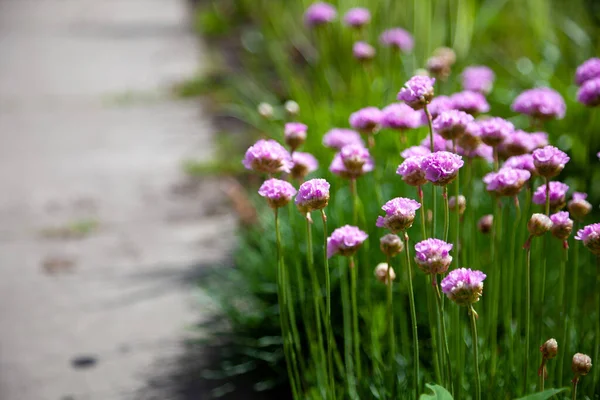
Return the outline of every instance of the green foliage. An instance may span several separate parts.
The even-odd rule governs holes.
[[[523,397],[522,397],[516,400],[544,400],[549,399],[554,396],[562,392],[569,390],[568,388],[563,388],[559,389],[549,389],[542,392],[537,393]]]
[[[441,387],[443,386],[426,384],[425,386],[433,393],[431,394],[421,394],[419,400],[453,400],[452,396],[445,388]]]

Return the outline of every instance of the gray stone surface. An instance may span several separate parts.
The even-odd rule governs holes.
[[[193,74],[203,63],[197,41],[186,25],[186,3],[182,0],[0,0],[0,311],[0,400],[58,400],[167,399],[169,394],[148,387],[150,381],[161,378],[180,354],[187,329],[202,316],[194,286],[202,266],[221,262],[229,249],[218,238],[233,231],[235,223],[225,208],[216,182],[204,181],[191,185],[186,183],[179,165],[184,158],[211,157],[211,126],[198,103],[169,100],[168,89],[172,83]]]

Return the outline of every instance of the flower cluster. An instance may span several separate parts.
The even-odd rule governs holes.
[[[379,126],[381,122],[382,116],[382,111],[375,107],[366,107],[351,114],[349,118],[349,122],[352,127],[362,133],[367,134],[371,134],[375,132]]]
[[[290,172],[292,165],[292,160],[288,151],[276,141],[272,140],[266,140],[262,139],[258,141],[247,150],[242,164],[248,169],[254,170],[258,172],[262,172],[272,174],[279,172]]]
[[[350,129],[340,128],[333,128],[326,133],[323,138],[323,144],[324,146],[338,150],[341,150],[344,146],[352,144],[358,144],[365,145],[359,134],[355,131]]]
[[[413,49],[414,43],[413,37],[405,30],[401,28],[393,28],[383,32],[380,36],[379,40],[382,44],[399,50],[403,52],[408,53]]]
[[[415,244],[415,250],[416,252],[415,261],[418,267],[424,272],[431,275],[440,274],[444,274],[448,269],[453,259],[449,253],[452,249],[453,245],[438,239],[431,238],[422,241]]]
[[[458,174],[459,169],[465,164],[461,156],[447,151],[439,151],[430,154],[424,157],[421,163],[421,167],[427,180],[433,183],[434,185],[443,186],[448,184],[454,180]]]
[[[317,170],[318,168],[318,161],[312,154],[304,152],[293,152],[292,157],[293,165],[291,169],[291,174],[292,178],[297,179],[304,179],[308,174]]]
[[[549,190],[550,206],[552,210],[558,210],[564,207],[566,199],[565,199],[569,186],[561,182],[555,181],[550,181],[549,184]],[[534,203],[542,205],[546,203],[546,183],[537,188],[533,195],[532,199]]]
[[[398,233],[404,231],[412,226],[415,216],[416,210],[420,208],[421,204],[414,200],[406,198],[397,197],[387,202],[382,206],[382,210],[387,214],[383,217],[379,216],[376,223],[376,227],[385,228],[389,230],[393,233]]]
[[[273,178],[272,178],[265,181],[258,190],[259,196],[265,197],[270,207],[276,209],[284,206],[288,204],[297,192],[295,188],[289,183],[285,181]]]
[[[329,23],[333,21],[337,18],[337,12],[334,6],[328,3],[324,2],[317,2],[308,7],[304,15],[304,21],[307,26],[312,27],[323,25]]]
[[[470,269],[460,268],[451,271],[441,282],[441,287],[443,292],[449,299],[462,306],[469,306],[478,301],[482,294],[483,290],[483,282],[487,275],[480,271],[474,271]]]
[[[513,111],[528,115],[534,118],[543,120],[548,119],[562,119],[566,111],[566,105],[561,95],[557,92],[549,88],[543,87],[523,91],[514,101],[511,107]]]
[[[478,122],[480,129],[480,135],[483,142],[488,145],[494,147],[499,146],[508,136],[514,132],[514,125],[505,119],[498,117],[494,117],[485,119]]]
[[[465,90],[470,91],[479,92],[483,94],[487,94],[491,91],[495,77],[494,72],[489,67],[483,66],[472,66],[464,69],[462,73],[462,85]]]
[[[348,10],[344,17],[344,23],[349,26],[355,28],[361,28],[369,23],[371,19],[371,15],[368,9],[360,7],[353,8]]]
[[[433,127],[436,132],[446,140],[453,140],[458,138],[464,134],[469,124],[474,121],[473,116],[463,111],[455,110],[449,110],[441,113],[433,122]]]
[[[343,147],[337,155],[334,158],[330,166],[330,171],[335,174],[348,179],[355,179],[374,169],[374,163],[367,148],[359,144],[352,144]]]
[[[367,239],[368,235],[357,227],[348,225],[346,225],[339,228],[335,229],[327,240],[327,257],[330,258],[335,254],[339,254],[343,256],[350,256],[355,253],[363,242]]]
[[[300,187],[297,195],[295,199],[295,203],[300,212],[304,214],[317,210],[321,210],[327,206],[330,197],[329,193],[330,185],[325,179],[311,179],[311,180],[304,182]]]
[[[500,196],[515,196],[519,193],[523,186],[529,179],[532,175],[529,171],[521,169],[517,169],[509,167],[504,167],[496,172],[491,172],[484,176],[483,181],[487,185],[486,190],[493,192]]]
[[[586,226],[578,231],[575,237],[575,239],[582,241],[585,246],[594,254],[600,256],[600,223],[596,223]]]
[[[481,93],[473,91],[466,90],[461,92],[456,93],[450,96],[450,99],[454,108],[468,113],[474,115],[488,112],[490,110],[490,106],[485,98]]]
[[[392,129],[403,131],[401,130],[413,129],[422,125],[421,114],[404,103],[394,103],[383,108],[382,110],[381,127]]]
[[[412,77],[409,81],[408,80],[398,94],[397,99],[403,101],[414,109],[419,110],[421,109],[431,102],[434,95],[434,87],[435,79],[427,76],[421,76],[417,75]]]
[[[553,146],[546,146],[536,150],[532,153],[534,165],[535,165],[537,173],[541,176],[548,178],[554,177],[560,173],[570,159],[564,152]]]

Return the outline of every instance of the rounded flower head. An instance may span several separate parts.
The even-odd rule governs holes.
[[[400,155],[405,159],[415,156],[422,156],[430,154],[431,152],[429,148],[422,145],[417,145],[419,146],[413,146],[409,147],[402,151]]]
[[[529,232],[532,237],[536,237],[541,236],[547,232],[551,229],[553,224],[550,218],[544,214],[538,213],[534,213],[528,221],[527,228]]]
[[[481,136],[481,128],[477,122],[473,121],[468,124],[462,136],[458,140],[458,145],[462,147],[466,151],[472,151],[476,149],[482,143]]]
[[[375,132],[379,126],[381,122],[382,116],[382,111],[375,107],[366,107],[355,112],[350,115],[349,120],[350,125],[355,129],[364,134],[371,134]]]
[[[260,139],[246,151],[243,161],[243,165],[248,169],[271,174],[279,172],[290,172],[292,165],[291,157],[288,151],[276,141],[272,140],[268,140]]]
[[[382,44],[399,50],[403,52],[408,53],[412,50],[414,45],[414,41],[412,35],[405,30],[401,28],[393,28],[387,30],[382,33],[379,39]]]
[[[591,107],[595,107],[600,105],[600,77],[586,81],[579,89],[577,93],[577,100],[586,106]]]
[[[300,187],[297,195],[295,199],[295,203],[300,212],[304,213],[308,213],[315,210],[320,210],[326,207],[329,201],[329,192],[330,184],[324,179],[312,179],[303,183]]]
[[[282,207],[288,204],[297,191],[289,182],[273,178],[272,178],[265,181],[258,190],[259,196],[265,197],[270,207],[274,208],[274,209]]]
[[[492,228],[493,224],[493,216],[492,214],[488,214],[481,217],[478,221],[477,225],[478,229],[481,233],[486,234],[490,232]]]
[[[434,87],[435,79],[425,76],[413,76],[410,80],[406,82],[404,86],[398,94],[397,99],[404,102],[414,109],[417,110],[421,109],[425,106],[430,103],[434,95]]]
[[[498,117],[492,117],[478,122],[480,127],[481,139],[486,144],[493,147],[499,146],[508,136],[514,132],[514,125],[505,119]]]
[[[334,158],[330,166],[330,171],[335,174],[346,178],[353,179],[357,178],[374,169],[374,163],[367,149],[363,145],[354,144],[345,146],[344,146]]]
[[[437,133],[447,140],[453,140],[458,138],[463,135],[470,123],[474,121],[473,116],[462,111],[456,110],[449,110],[441,113],[433,122],[433,127]]]
[[[548,134],[545,132],[534,132],[530,134],[530,136],[532,140],[533,149],[544,147],[548,145],[549,143],[548,138]]]
[[[578,86],[583,85],[587,81],[596,78],[600,77],[600,58],[595,58],[595,57],[587,60],[577,68],[575,77],[575,81]]]
[[[600,223],[593,223],[595,224],[588,225],[578,231],[575,237],[576,240],[582,241],[585,246],[595,255],[600,256]]]
[[[448,298],[459,305],[468,306],[478,301],[482,294],[483,288],[483,282],[487,275],[480,271],[474,271],[470,269],[460,268],[451,271],[442,281],[441,284],[442,291],[446,294]]]
[[[365,232],[354,226],[346,225],[339,228],[335,229],[327,240],[327,257],[330,258],[334,255],[339,253],[341,255],[346,256],[350,256],[354,254],[365,240],[366,240],[368,236]]]
[[[400,130],[414,129],[421,126],[421,114],[413,109],[409,106],[403,103],[395,103],[389,105],[382,109],[382,113],[381,126],[385,128]]]
[[[465,90],[461,92],[456,93],[450,96],[453,106],[453,108],[466,112],[470,114],[475,115],[488,112],[491,109],[485,98],[481,93],[472,91]]]
[[[574,218],[579,220],[583,219],[586,215],[590,213],[592,209],[592,205],[586,200],[588,194],[584,193],[576,192],[572,196],[572,200],[569,201],[567,206],[570,213]]]
[[[566,241],[572,232],[573,226],[573,221],[569,217],[569,212],[562,211],[551,215],[550,218],[553,224],[551,230],[552,235],[561,240]]]
[[[364,143],[359,134],[355,131],[350,129],[340,128],[333,128],[324,135],[323,140],[323,145],[327,147],[339,150],[345,146],[351,144],[360,144],[364,146]]]
[[[316,2],[309,6],[305,12],[304,17],[305,24],[310,27],[313,27],[326,24],[331,22],[335,20],[337,16],[337,12],[334,6],[328,3],[324,2]]]
[[[517,130],[508,135],[505,139],[498,147],[498,152],[502,158],[507,158],[513,156],[521,155],[529,153],[535,149],[535,144],[531,134],[521,130]]]
[[[307,175],[312,172],[318,169],[318,161],[312,154],[303,152],[294,152],[292,155],[293,166],[291,170],[291,176],[295,179],[303,179]]]
[[[427,70],[431,75],[444,81],[447,79],[451,72],[452,65],[446,57],[440,56],[432,56],[427,60],[426,65]]]
[[[550,208],[553,210],[558,210],[564,207],[565,203],[565,197],[568,190],[569,186],[561,182],[555,181],[549,182],[549,186]],[[546,183],[537,188],[533,195],[533,202],[540,205],[544,205],[546,201]]]
[[[353,48],[353,57],[360,61],[365,61],[370,60],[375,57],[376,51],[374,47],[367,43],[363,41],[359,41],[354,43]]]
[[[519,193],[523,186],[529,179],[532,175],[528,170],[516,169],[508,167],[503,167],[496,172],[491,172],[484,176],[483,181],[486,185],[486,189],[491,192],[495,192],[498,196],[515,196]]]
[[[540,350],[542,354],[544,359],[551,359],[555,357],[556,357],[558,350],[558,345],[556,339],[552,338],[544,342],[544,343],[540,348]]]
[[[387,202],[381,209],[387,214],[383,217],[379,216],[375,226],[389,229],[393,233],[397,233],[404,231],[412,226],[415,216],[415,211],[421,207],[421,204],[414,200],[406,198],[397,197]]]
[[[442,274],[446,272],[451,263],[453,258],[449,254],[453,247],[453,245],[438,239],[431,238],[422,241],[415,244],[415,252],[416,250],[415,262],[420,269],[427,274]]]
[[[398,175],[402,176],[403,181],[412,186],[421,186],[428,182],[425,176],[425,173],[421,167],[424,156],[413,156],[405,159],[404,162],[399,165],[396,172]]]
[[[359,7],[349,9],[344,16],[344,23],[348,26],[355,28],[361,28],[370,22],[371,18],[371,15],[368,9]]]
[[[386,284],[387,285],[391,279],[391,281],[396,280],[396,276],[395,272],[392,267],[391,267],[386,263],[382,263],[378,264],[374,271],[376,279],[382,283]],[[388,280],[388,276],[389,274],[389,278]]]
[[[450,211],[456,211],[460,214],[458,215],[463,215],[467,205],[465,196],[461,195],[457,196],[459,197],[453,196],[449,198],[448,206]]]
[[[287,100],[284,104],[284,108],[285,110],[288,115],[293,117],[298,115],[300,111],[300,107],[298,103],[292,100]]]
[[[266,119],[270,119],[273,117],[274,111],[273,107],[268,103],[264,102],[258,103],[257,110],[260,116]]]
[[[536,169],[533,160],[533,156],[530,154],[524,154],[522,155],[514,156],[510,157],[504,162],[503,167],[508,167],[512,168],[525,170],[529,171],[532,175],[536,175]]]
[[[451,48],[442,46],[437,48],[433,51],[433,56],[436,57],[444,58],[449,65],[453,65],[456,61],[456,55],[455,51]]]
[[[285,124],[284,131],[285,143],[291,148],[292,152],[302,145],[306,139],[307,133],[307,127],[305,124],[297,122],[289,122]]]
[[[591,358],[587,355],[581,353],[577,353],[573,356],[572,363],[572,369],[575,374],[577,380],[581,376],[587,375],[590,371],[592,367],[592,362]]]
[[[534,164],[539,175],[547,178],[551,178],[559,174],[564,169],[565,165],[570,159],[564,152],[553,146],[546,146],[542,148],[534,150],[532,154]]]
[[[434,144],[434,152],[445,151],[447,148],[447,141],[440,135],[434,132],[433,140]],[[421,146],[430,149],[430,135],[427,135],[420,143]]]
[[[459,170],[464,164],[462,157],[453,153],[445,151],[439,151],[430,154],[424,157],[421,164],[421,167],[425,173],[426,179],[435,185],[442,186],[447,185],[455,179]]]
[[[511,107],[513,111],[531,116],[538,119],[551,119],[555,118],[560,119],[564,117],[566,110],[566,105],[561,95],[557,92],[549,88],[544,87],[527,90],[518,95]]]
[[[393,257],[403,251],[404,247],[404,244],[400,238],[400,237],[394,234],[387,234],[380,238],[380,249],[386,256]]]
[[[464,69],[462,73],[462,85],[464,90],[478,92],[485,94],[489,93],[492,89],[495,76],[494,72],[489,68],[485,66],[472,66]]]

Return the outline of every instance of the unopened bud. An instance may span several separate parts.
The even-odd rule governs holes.
[[[257,108],[259,115],[266,119],[272,119],[274,114],[274,112],[273,107],[269,104],[265,102],[263,102],[259,104]]]
[[[447,79],[451,72],[451,65],[446,58],[438,56],[433,56],[428,59],[426,66],[429,73],[433,76],[439,79],[443,80]]]
[[[456,61],[456,54],[453,49],[446,47],[440,47],[436,49],[435,49],[432,56],[437,57],[444,58],[449,65],[453,65]]]
[[[531,236],[541,236],[547,232],[551,229],[553,224],[549,217],[543,214],[538,213],[534,213],[531,217],[527,224],[527,228]]]
[[[490,232],[492,228],[493,224],[493,215],[489,214],[480,218],[477,224],[478,229],[481,233],[486,234]]]
[[[550,359],[554,358],[557,354],[558,350],[558,346],[557,341],[553,338],[551,338],[546,341],[540,348],[540,350],[542,354],[545,359]]]
[[[388,273],[391,281],[395,280],[396,276],[396,275],[392,267],[388,268],[388,264],[386,263],[381,263],[376,266],[375,271],[375,275],[378,281],[383,282],[381,283],[388,284],[389,282],[388,277]]]
[[[592,205],[586,200],[587,195],[584,193],[574,193],[572,200],[568,202],[568,208],[569,212],[575,219],[579,220],[583,219],[586,215],[590,213],[592,209]]]
[[[284,107],[285,110],[289,116],[296,116],[299,114],[300,110],[298,103],[292,100],[289,100],[285,102]]]
[[[404,243],[402,241],[400,237],[394,234],[387,234],[380,238],[380,248],[383,253],[389,257],[393,257],[403,251],[404,247]]]
[[[581,353],[577,353],[573,356],[572,363],[572,369],[576,376],[576,377],[583,376],[587,375],[590,371],[592,367],[592,362],[591,358],[587,355]]]
[[[458,202],[456,196],[453,196],[449,198],[448,206],[451,211],[455,211],[458,210],[459,216],[463,214],[466,208],[466,199],[463,195],[459,195],[458,198]]]

